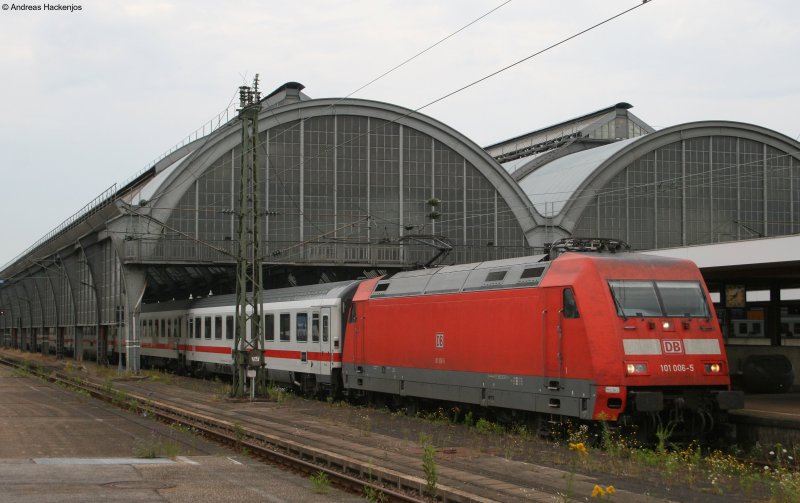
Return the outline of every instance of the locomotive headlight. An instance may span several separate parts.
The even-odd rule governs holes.
[[[647,363],[626,363],[626,369],[627,375],[640,375],[647,374]]]
[[[708,373],[712,374],[721,372],[722,368],[721,364],[719,363],[707,363],[703,366],[705,367],[705,372]]]
[[[672,327],[672,325],[670,321],[663,321],[662,326],[663,330],[670,330]]]

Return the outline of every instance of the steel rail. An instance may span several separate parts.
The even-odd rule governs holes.
[[[208,438],[237,449],[246,449],[254,456],[308,475],[324,473],[334,486],[359,494],[384,494],[387,502],[421,503],[432,499],[426,492],[426,481],[422,478],[366,463],[350,457],[321,449],[292,440],[248,429],[240,425],[174,406],[168,403],[73,376],[67,375],[52,368],[42,367],[0,356],[0,364],[20,369],[44,380],[76,390],[84,391],[93,397],[119,407],[124,407],[136,412],[148,413],[162,422],[186,426]],[[460,503],[488,503],[494,500],[443,485],[437,485],[433,501]]]

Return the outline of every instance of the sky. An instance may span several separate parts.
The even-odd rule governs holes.
[[[73,10],[44,10],[45,3],[25,3],[43,10],[20,9],[21,4],[3,0],[0,28],[0,268],[111,186],[124,183],[177,143],[232,104],[238,88],[260,74],[261,89],[267,94],[287,81],[301,82],[310,98],[344,97],[444,38],[452,37],[352,95],[417,109],[632,7],[641,7],[419,111],[460,131],[481,147],[622,102],[634,104],[632,112],[656,129],[698,120],[732,120],[756,124],[796,139],[800,138],[800,74],[798,62],[800,3],[795,0],[652,0],[642,5],[641,0],[306,0],[302,2],[255,1],[83,0],[59,4]]]

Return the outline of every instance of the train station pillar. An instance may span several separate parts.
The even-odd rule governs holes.
[[[780,288],[774,286],[770,288],[770,298],[766,314],[766,334],[770,339],[772,346],[780,346],[782,341],[781,324],[781,301]]]
[[[83,332],[84,330],[82,326],[80,326],[75,329],[74,341],[75,351],[75,359],[78,361],[83,361]]]
[[[144,268],[130,265],[123,265],[122,274],[125,288],[124,295],[124,319],[123,332],[125,339],[126,371],[132,374],[137,374],[140,370],[140,340],[138,330],[138,321],[141,310],[141,304],[146,286],[146,273]]]

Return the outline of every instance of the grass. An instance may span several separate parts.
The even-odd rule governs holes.
[[[320,471],[310,476],[314,492],[320,494],[327,494],[330,490],[331,482],[327,475],[324,472]]]
[[[134,457],[143,459],[166,458],[174,459],[179,454],[179,449],[178,445],[175,441],[168,439],[163,439],[153,432],[149,437],[137,439],[133,446],[132,453]]]
[[[438,480],[438,472],[436,458],[436,449],[431,443],[431,439],[429,435],[422,433],[419,440],[421,446],[423,450],[422,459],[422,465],[426,481],[426,492],[430,497],[435,497],[436,493],[436,488]]]

